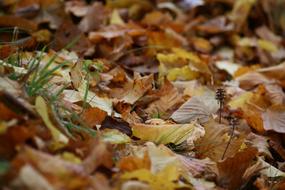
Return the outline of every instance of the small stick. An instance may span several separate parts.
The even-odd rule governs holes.
[[[229,146],[231,142],[234,135],[234,133],[236,125],[238,125],[238,119],[234,117],[230,116],[229,115],[229,119],[228,117],[229,122],[232,127],[232,131],[230,137],[230,138],[227,144],[224,152],[222,156],[222,160],[223,160],[228,148],[229,148]]]

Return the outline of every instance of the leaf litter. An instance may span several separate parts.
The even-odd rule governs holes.
[[[285,154],[284,143],[285,123],[285,48],[284,41],[285,27],[284,0],[273,1],[239,0],[210,1],[202,0],[182,0],[178,1],[162,0],[153,1],[145,0],[68,1],[52,0],[2,0],[0,4],[0,144],[0,187],[4,189],[83,189],[106,190],[117,189],[128,190],[135,189],[154,190],[167,189],[171,190],[182,189],[216,190],[221,189],[285,189]]]

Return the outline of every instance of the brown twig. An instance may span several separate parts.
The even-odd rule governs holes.
[[[239,123],[237,118],[233,116],[230,116],[227,118],[229,121],[230,126],[232,126],[232,130],[231,133],[230,138],[227,144],[224,152],[222,156],[222,160],[223,160],[227,151],[227,149],[228,149],[234,135],[235,128],[238,124]]]

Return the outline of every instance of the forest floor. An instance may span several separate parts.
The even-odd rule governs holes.
[[[0,188],[6,190],[120,190],[185,190],[189,189],[206,190],[285,190],[285,184],[285,43],[285,0],[181,0],[177,1],[163,0],[150,1],[146,0],[67,1],[53,0],[1,0],[0,5]]]

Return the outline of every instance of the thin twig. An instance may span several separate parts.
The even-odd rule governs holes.
[[[229,119],[228,117],[231,127],[232,125],[232,131],[230,137],[230,138],[227,144],[224,152],[222,156],[222,160],[223,160],[227,151],[227,149],[228,149],[231,142],[233,138],[236,125],[238,125],[238,119],[234,117],[230,116],[229,115]]]

